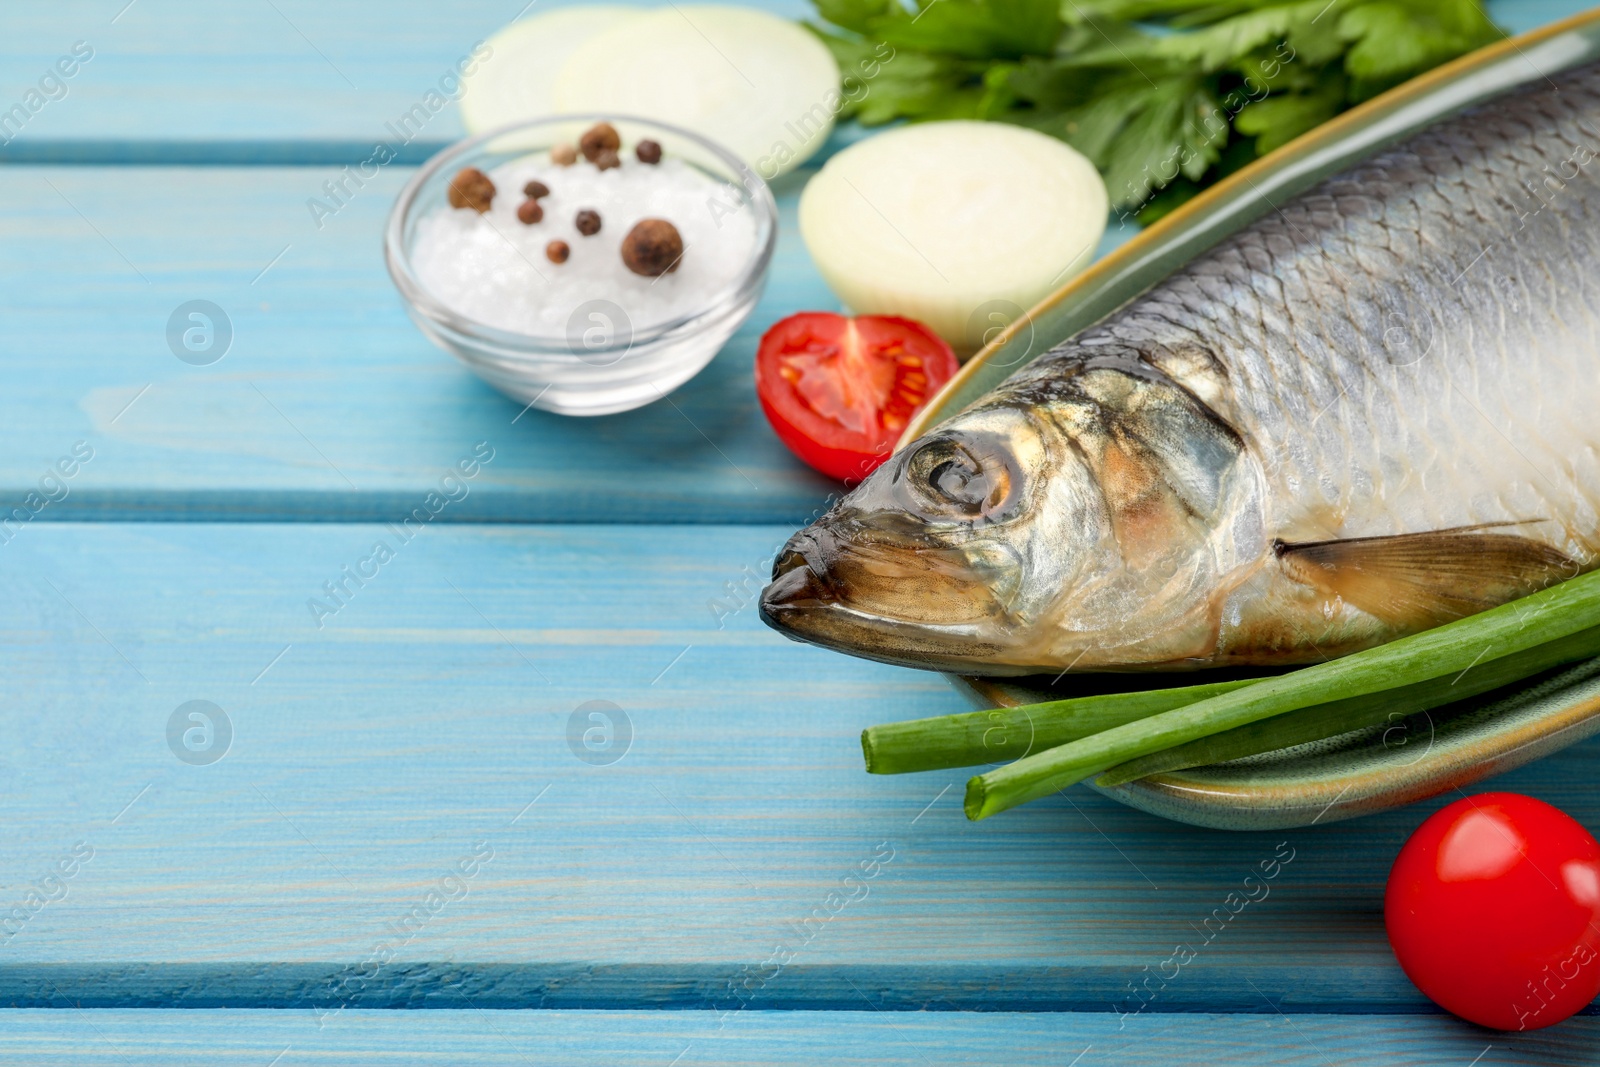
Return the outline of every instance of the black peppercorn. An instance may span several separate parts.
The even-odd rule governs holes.
[[[575,225],[579,233],[585,236],[592,236],[601,231],[601,218],[597,211],[585,209],[578,212],[575,219]]]
[[[631,272],[648,277],[657,277],[676,270],[684,252],[684,245],[680,234],[672,223],[659,219],[645,219],[638,223],[622,242],[621,255],[624,263]]]
[[[471,208],[481,214],[489,211],[496,189],[491,179],[479,169],[470,167],[462,170],[451,180],[447,190],[447,200],[453,208]]]
[[[530,199],[536,199],[550,195],[550,189],[546,184],[540,181],[534,180],[527,183],[524,187],[523,191],[525,196]]]
[[[638,160],[642,163],[650,165],[658,164],[662,157],[662,147],[657,141],[647,139],[641,141],[636,145],[635,154]]]
[[[619,149],[621,142],[617,130],[608,123],[600,122],[588,129],[580,138],[579,148],[584,158],[594,163],[602,152],[607,151],[614,153]]]

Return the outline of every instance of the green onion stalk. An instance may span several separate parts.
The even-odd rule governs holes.
[[[1529,657],[1530,651],[1600,628],[1600,571],[1561,583],[1522,599],[1381,646],[1277,677],[1262,680],[1103,729],[1033,754],[969,780],[964,804],[970,819],[986,818],[1143,757],[1308,708],[1342,704],[1337,714],[1360,713],[1361,701],[1389,692],[1383,715],[1448,702],[1453,699],[1450,682],[1481,668],[1480,678],[1527,676],[1553,655],[1582,659],[1593,634]]]

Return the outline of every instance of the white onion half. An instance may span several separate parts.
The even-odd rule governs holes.
[[[800,232],[820,272],[843,302],[857,313],[902,315],[923,322],[965,354],[981,347],[999,325],[1009,322],[1090,263],[1107,224],[1109,201],[1102,179],[1087,158],[1057,139],[1020,127],[972,120],[909,125],[866,139],[832,157],[802,193],[799,209]]]
[[[564,63],[582,43],[627,21],[646,15],[642,8],[624,5],[585,4],[551,11],[506,25],[486,42],[492,52],[468,80],[460,103],[463,126],[474,134],[508,124],[546,117],[556,112],[553,90],[555,80]]]
[[[639,116],[688,128],[724,145],[769,179],[788,170],[813,154],[827,137],[842,101],[839,70],[831,54],[812,34],[793,22],[755,9],[680,3],[637,17],[589,38],[570,55],[555,81],[554,96],[558,111],[610,113]]]

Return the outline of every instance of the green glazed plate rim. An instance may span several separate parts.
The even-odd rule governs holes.
[[[1600,57],[1599,9],[1478,50],[1404,84],[1335,118],[1223,180],[1085,270],[1022,316],[969,361],[907,428],[902,446],[974,403],[1019,368],[1128,303],[1176,270],[1292,197],[1446,116],[1507,91]],[[1529,762],[1600,731],[1600,676],[1569,675],[1445,721],[1408,721],[1386,730],[1223,765],[1157,775],[1100,792],[1131,806],[1177,821],[1224,829],[1272,829],[1316,824],[1364,815],[1425,799]],[[1064,695],[996,679],[950,676],[977,707],[1014,706]]]

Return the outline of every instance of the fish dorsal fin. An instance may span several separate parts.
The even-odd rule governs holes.
[[[1301,543],[1274,542],[1274,550],[1289,577],[1334,596],[1394,626],[1410,630],[1434,626],[1504,603],[1575,575],[1581,568],[1562,552],[1542,542],[1510,534],[1484,532],[1484,525],[1389,536]]]

